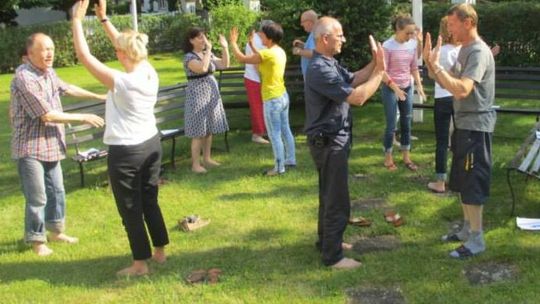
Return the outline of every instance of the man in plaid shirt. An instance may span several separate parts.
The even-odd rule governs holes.
[[[59,79],[52,67],[54,59],[54,44],[50,37],[42,33],[36,33],[29,37],[26,44],[27,56],[25,63],[18,67],[11,85],[11,95],[10,114],[12,130],[11,150],[13,159],[17,161],[18,170],[26,202],[25,215],[25,241],[32,244],[33,251],[40,256],[50,255],[53,251],[46,245],[47,239],[44,231],[49,230],[49,240],[76,243],[78,239],[64,234],[65,202],[65,194],[60,160],[64,159],[66,150],[64,122],[79,122],[102,128],[105,120],[93,114],[75,114],[63,113],[60,99],[60,95],[66,94],[77,97],[105,100],[106,95],[99,95],[66,83]]]

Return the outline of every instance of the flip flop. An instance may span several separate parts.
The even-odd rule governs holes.
[[[405,167],[411,171],[416,172],[418,170],[418,166],[412,162],[408,162],[410,163],[405,163]]]
[[[219,280],[219,276],[222,274],[222,270],[218,268],[212,268],[208,270],[208,283],[211,284],[217,284]]]
[[[394,227],[398,227],[403,225],[404,223],[405,225],[405,221],[404,219],[400,214],[390,210],[391,211],[386,211],[384,214],[385,221],[392,224]]]
[[[371,226],[372,222],[369,220],[363,217],[359,216],[359,217],[350,218],[348,222],[350,225],[354,226],[363,227],[367,227]]]
[[[206,280],[207,271],[203,269],[196,269],[198,270],[194,270],[186,277],[186,281],[191,284],[202,283]]]
[[[391,163],[389,164],[384,164],[385,168],[389,171],[396,171],[398,169],[396,165],[394,164],[396,163]]]

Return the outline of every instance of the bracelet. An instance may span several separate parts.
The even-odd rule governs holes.
[[[443,69],[445,68],[440,67],[433,73],[436,75],[445,70]]]
[[[394,82],[390,77],[386,84],[389,88],[393,82],[394,84]]]
[[[103,18],[105,19],[101,19],[100,22],[103,23],[107,22],[108,20],[108,18]]]

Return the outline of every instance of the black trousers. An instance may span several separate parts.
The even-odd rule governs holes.
[[[151,257],[152,253],[146,228],[148,229],[154,247],[162,247],[169,243],[168,234],[158,202],[158,185],[162,154],[159,136],[157,135],[141,144],[133,145],[109,145],[108,168],[111,185],[119,213],[126,231],[134,260],[144,260]]]
[[[350,202],[348,186],[348,160],[350,148],[350,142],[345,145],[333,142],[331,138],[327,140],[322,144],[308,137],[308,143],[312,157],[317,169],[319,180],[319,202],[318,225],[318,239],[317,246],[321,251],[323,264],[329,266],[339,262],[343,257],[342,245],[344,232],[347,226],[350,215]]]
[[[453,97],[435,98],[434,115],[434,120],[436,141],[435,166],[437,174],[447,174],[447,163],[449,140],[449,136],[450,122],[453,117]]]

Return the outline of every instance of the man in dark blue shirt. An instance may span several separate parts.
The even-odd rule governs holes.
[[[361,266],[360,262],[344,257],[342,248],[351,246],[343,242],[343,234],[346,228],[350,214],[350,203],[348,187],[348,157],[350,148],[352,120],[350,113],[350,105],[361,106],[375,93],[379,86],[384,73],[384,54],[381,45],[376,43],[370,35],[370,40],[373,56],[373,60],[362,69],[354,73],[350,73],[332,57],[341,52],[341,45],[346,42],[341,25],[335,18],[323,17],[317,23],[314,30],[314,37],[317,44],[306,72],[305,83],[306,115],[305,129],[311,154],[319,174],[319,203],[318,236],[317,247],[322,251],[322,261],[325,265],[343,269],[351,269]]]

